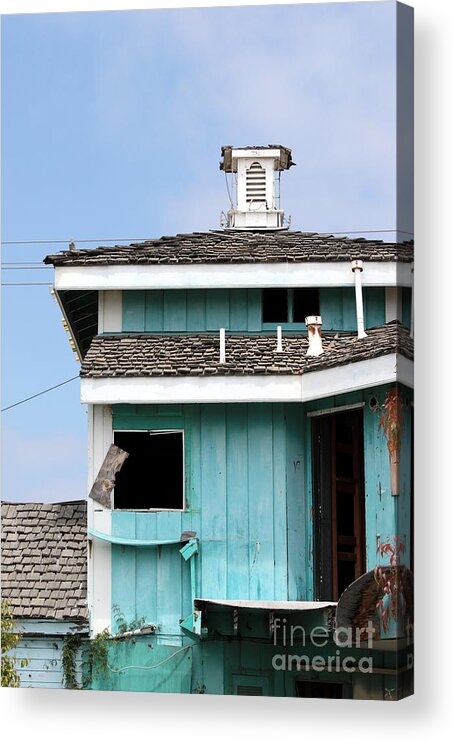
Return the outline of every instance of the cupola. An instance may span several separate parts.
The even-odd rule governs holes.
[[[281,196],[280,192],[281,172],[293,166],[291,150],[280,145],[269,145],[254,147],[242,147],[222,146],[220,168],[224,170],[230,199],[230,207],[224,217],[224,226],[229,229],[260,230],[272,230],[288,228],[290,221],[290,216],[287,220],[281,206]],[[232,176],[229,181],[228,173]]]

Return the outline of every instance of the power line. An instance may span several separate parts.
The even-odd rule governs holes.
[[[115,238],[106,238],[74,239],[72,240],[67,238],[65,239],[38,240],[16,241],[4,241],[0,244],[4,246],[24,245],[35,244],[68,244],[72,241],[76,243],[92,243],[96,242],[101,243],[113,242],[138,241],[145,241],[157,238],[145,237],[130,237],[126,238],[119,237]]]
[[[69,244],[70,240],[76,243],[104,243],[127,242],[134,242],[147,241],[160,239],[148,236],[146,237],[127,237],[105,238],[64,239],[13,241],[5,241],[0,244],[7,246],[43,244]],[[401,234],[414,235],[414,232],[409,231],[396,228],[390,228],[386,229],[373,229],[351,230],[348,229],[335,231],[333,230],[322,230],[306,229],[301,231],[325,234],[339,235],[342,234],[363,234],[386,233],[397,233]],[[217,230],[207,230],[210,231],[219,231]]]
[[[15,403],[4,408],[0,411],[3,412],[22,404],[33,399],[37,397],[45,394],[74,380],[80,377],[77,375],[65,381],[55,385],[51,387],[41,391],[33,395],[23,399]]]

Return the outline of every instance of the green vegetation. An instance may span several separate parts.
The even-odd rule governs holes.
[[[1,687],[20,687],[20,676],[17,667],[17,662],[15,654],[13,650],[17,647],[21,639],[21,634],[17,629],[12,610],[9,604],[6,600],[1,600]],[[20,659],[19,664],[20,669],[26,667],[29,663],[29,659]]]

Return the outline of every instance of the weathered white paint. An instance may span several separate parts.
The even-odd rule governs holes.
[[[237,160],[238,161],[244,158],[256,160],[260,158],[262,159],[271,161],[279,159],[281,153],[280,148],[262,148],[256,149],[254,148],[246,149],[232,148],[232,157],[233,161]]]
[[[315,357],[319,356],[324,352],[322,342],[321,329],[322,321],[320,316],[309,316],[304,320],[308,328],[308,338],[309,342],[306,355]]]
[[[404,357],[391,354],[382,357],[300,375],[267,376],[159,377],[83,378],[81,382],[81,401],[86,403],[103,404],[129,403],[133,404],[168,403],[265,402],[304,402],[382,384],[398,381],[413,387],[413,363]]]
[[[385,319],[386,323],[395,320],[402,321],[402,292],[401,287],[393,286],[395,287],[386,287],[385,292]]]
[[[111,627],[111,547],[109,543],[95,540],[90,543],[88,563],[88,603],[90,615],[90,627],[92,635]],[[88,491],[90,491],[105,457],[113,438],[112,427],[112,413],[109,405],[90,405],[88,409],[89,422],[88,451],[89,466],[88,475]],[[88,528],[111,534],[111,511],[89,498],[88,503]]]
[[[122,291],[118,290],[112,290],[108,291],[99,291],[98,333],[111,333],[121,332],[122,328]]]
[[[18,619],[18,628],[22,635],[19,643],[13,654],[16,659],[16,667],[19,672],[21,687],[35,687],[53,689],[62,689],[64,684],[62,653],[65,634],[78,632],[83,638],[88,636],[88,626],[81,626],[71,621],[30,619]],[[76,658],[76,679],[79,685],[82,681],[82,662],[81,651],[79,648]],[[26,667],[21,667],[20,660],[28,660]]]
[[[23,636],[14,652],[16,660],[16,665],[20,678],[20,687],[55,689],[64,689],[64,680],[62,654],[64,639],[60,632],[54,635],[49,634],[45,636]],[[75,669],[76,681],[80,686],[82,682],[82,653],[80,647],[75,655]],[[24,667],[19,666],[22,659],[28,660],[28,664]]]
[[[232,155],[233,161],[236,161],[237,179],[237,208],[228,210],[228,226],[232,228],[249,229],[255,228],[264,229],[275,229],[283,226],[284,211],[276,208],[275,189],[275,172],[280,156],[280,149],[275,150],[233,150]],[[255,177],[251,170],[257,164],[261,167],[265,180],[265,201],[253,202],[248,200],[248,177],[250,190]]]
[[[96,290],[151,289],[182,288],[187,289],[204,288],[331,287],[354,286],[355,281],[349,261],[344,262],[302,263],[232,264],[110,265],[60,266],[55,267],[55,290],[64,290],[89,289]],[[411,263],[383,262],[364,262],[363,286],[412,286]]]
[[[24,634],[31,635],[37,635],[41,636],[48,635],[65,635],[69,632],[73,633],[76,631],[80,632],[81,628],[80,624],[67,620],[61,620],[51,619],[47,620],[43,619],[18,619],[17,624],[19,631]]]

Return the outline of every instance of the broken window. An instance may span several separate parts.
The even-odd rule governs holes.
[[[118,431],[114,433],[114,444],[130,454],[116,476],[114,494],[114,508],[132,510],[162,509],[167,510],[184,510],[184,448],[183,431]]]
[[[277,288],[270,288],[262,290],[262,319],[263,323],[304,323],[307,316],[319,315],[320,311],[319,300],[319,290],[316,288],[297,288],[293,289]]]

